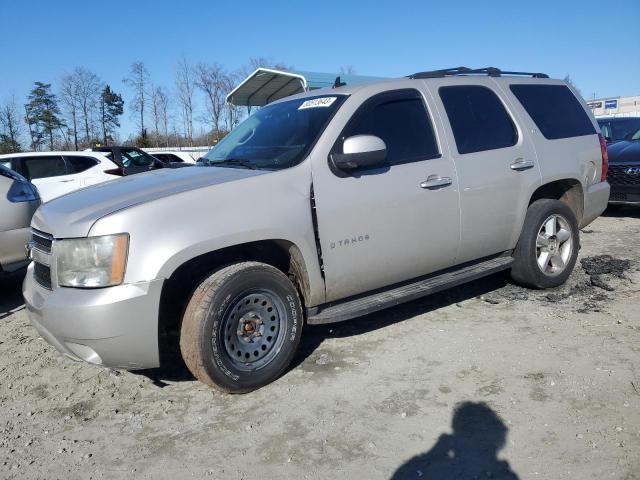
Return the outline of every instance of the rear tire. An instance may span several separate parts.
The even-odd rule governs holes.
[[[528,287],[541,289],[557,287],[565,282],[571,273],[576,263],[579,247],[579,232],[578,223],[574,213],[569,206],[559,200],[541,199],[532,203],[528,208],[520,238],[514,252],[514,262],[511,272],[511,277],[517,282]]]
[[[256,262],[242,262],[222,268],[203,281],[192,295],[184,315],[181,330],[180,347],[183,358],[189,370],[201,382],[229,393],[245,393],[263,386],[278,378],[288,367],[298,347],[302,330],[302,307],[295,286],[281,271],[267,264]]]

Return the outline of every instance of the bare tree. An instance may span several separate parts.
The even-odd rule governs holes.
[[[131,66],[129,76],[123,80],[124,83],[132,88],[134,92],[134,96],[132,102],[132,109],[134,113],[139,115],[139,120],[138,125],[140,129],[140,136],[143,137],[146,135],[144,123],[144,119],[146,106],[146,97],[149,78],[149,73],[143,62],[134,62]]]
[[[78,120],[80,107],[79,106],[77,88],[74,75],[70,74],[66,74],[61,79],[59,95],[65,112],[69,121],[74,141],[75,150],[79,150],[78,137]]]
[[[155,91],[156,103],[157,101],[157,107],[160,119],[160,124],[165,143],[168,148],[169,145],[169,125],[168,127],[169,120],[168,116],[169,104],[169,94],[165,89],[161,87],[157,87]]]
[[[339,71],[340,75],[352,75],[356,74],[355,66],[351,65],[343,65],[345,66],[340,66]]]
[[[217,142],[220,138],[220,124],[223,116],[225,105],[225,79],[226,75],[222,66],[216,63],[210,64],[200,63],[195,67],[196,76],[195,85],[202,90],[207,100],[207,111]]]
[[[175,81],[177,92],[177,97],[180,107],[180,112],[182,117],[184,128],[184,134],[191,147],[193,144],[193,120],[194,104],[195,82],[193,68],[184,56],[178,62],[176,66],[176,76]]]
[[[18,108],[15,99],[12,95],[3,105],[0,105],[0,153],[11,153],[20,151],[21,147],[20,142],[20,137],[22,130],[21,116],[18,112]]]
[[[72,74],[76,89],[77,100],[84,125],[85,137],[85,144],[90,144],[92,137],[92,133],[95,129],[96,121],[100,99],[100,95],[103,87],[102,82],[97,75],[83,67],[77,67]]]
[[[225,112],[227,128],[230,132],[239,123],[243,115],[242,108],[227,102],[225,105]],[[224,76],[223,82],[225,94],[229,92],[242,80],[242,73],[235,71],[237,72],[232,72]]]

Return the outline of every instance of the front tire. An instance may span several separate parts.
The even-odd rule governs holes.
[[[561,201],[549,199],[541,199],[532,203],[528,208],[522,232],[514,253],[514,262],[511,272],[512,279],[525,286],[541,289],[557,287],[565,282],[574,268],[577,258],[579,246],[579,233],[578,222],[572,209]]]
[[[230,393],[244,393],[261,387],[278,378],[290,364],[300,341],[302,329],[302,307],[295,286],[281,271],[267,264],[256,262],[243,262],[227,266],[215,272],[200,284],[193,294],[186,309],[181,328],[180,347],[183,358],[189,370],[201,382]]]

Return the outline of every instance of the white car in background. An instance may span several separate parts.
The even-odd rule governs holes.
[[[196,160],[189,152],[183,151],[154,151],[149,153],[156,158],[166,163],[186,163],[195,164]],[[207,152],[200,152],[204,155]]]
[[[104,155],[96,152],[73,152],[59,151],[57,152],[39,152],[19,153],[0,155],[0,164],[17,172],[33,183],[38,189],[42,201],[46,202],[63,195],[88,186],[101,183],[115,179],[122,175],[121,169]]]

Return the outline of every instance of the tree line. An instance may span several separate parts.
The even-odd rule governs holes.
[[[242,68],[232,71],[217,63],[191,63],[185,58],[181,58],[174,67],[174,83],[170,86],[155,84],[143,61],[133,62],[121,85],[109,85],[96,74],[83,67],[78,67],[62,76],[56,85],[40,81],[34,83],[23,106],[13,95],[0,103],[0,153],[11,153],[26,150],[78,150],[101,144],[123,143],[143,147],[212,145],[238,124],[249,110],[225,103],[226,94],[246,76],[260,66],[281,69],[293,68],[282,63],[263,58],[253,58]],[[125,110],[135,119],[136,132],[127,138],[121,138],[118,131]],[[125,104],[121,89],[128,89],[131,99]],[[201,127],[198,133],[193,129],[197,124]]]

